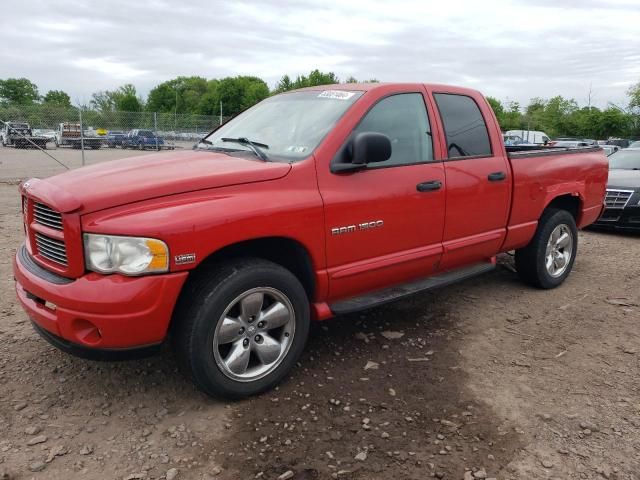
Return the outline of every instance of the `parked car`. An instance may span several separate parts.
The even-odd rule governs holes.
[[[78,123],[65,123],[60,123],[54,140],[56,147],[68,147],[78,149],[83,147],[90,149],[99,149],[102,145],[103,139],[87,130],[83,130],[81,134],[81,125]]]
[[[607,156],[609,156],[614,153],[621,149],[616,145],[599,145],[603,150]]]
[[[609,175],[605,200],[606,208],[602,215],[594,225],[595,227],[640,231],[640,148],[629,148],[618,151],[609,156]]]
[[[607,142],[608,145],[616,145],[623,149],[626,148],[630,147],[632,143],[635,143],[627,139],[622,139],[617,138],[613,139],[609,139]],[[638,147],[633,147],[636,148]]]
[[[46,148],[47,138],[45,137],[34,134],[29,124],[25,122],[20,122],[10,121],[2,123],[2,128],[0,131],[0,142],[3,147],[9,146],[13,146],[17,148]]]
[[[541,131],[521,130],[511,130],[506,132],[506,136],[517,136],[521,138],[524,142],[531,144],[545,145],[549,143],[550,137],[545,133]]]
[[[505,146],[509,146],[525,144],[526,142],[520,137],[516,135],[509,135],[503,134],[503,138],[504,144]]]
[[[308,88],[269,97],[229,121],[200,142],[196,149],[106,162],[21,184],[27,242],[18,249],[14,265],[17,295],[37,331],[54,346],[79,356],[104,358],[148,354],[170,340],[180,365],[207,394],[236,398],[269,390],[287,375],[299,359],[310,331],[310,322],[373,307],[392,300],[459,281],[495,269],[497,253],[515,250],[515,264],[522,280],[543,290],[560,286],[570,273],[577,253],[577,230],[594,222],[602,212],[609,164],[601,149],[543,149],[515,152],[504,146],[497,121],[487,100],[477,90],[424,84],[349,84]]]
[[[174,149],[173,144],[165,144],[165,139],[160,136],[156,136],[153,131],[141,129],[133,129],[122,139],[122,148],[132,148],[141,150],[150,149],[155,149],[159,150],[164,149]]]
[[[55,130],[51,129],[33,129],[33,135],[43,137],[47,139],[47,142],[54,142],[56,133]]]
[[[109,131],[106,137],[105,143],[107,147],[112,148],[120,147],[123,148],[123,142],[126,135],[123,131]]]

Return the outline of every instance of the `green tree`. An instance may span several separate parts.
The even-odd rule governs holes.
[[[229,77],[218,80],[210,80],[207,85],[206,93],[201,97],[196,111],[200,114],[209,115],[218,115],[220,112],[220,106],[222,102],[222,112],[224,116],[236,115],[238,113],[268,97],[270,93],[267,85],[261,78],[250,76],[238,76],[236,77]]]
[[[497,99],[487,95],[486,99],[495,114],[499,124],[504,131],[504,115],[505,111],[503,106],[501,102]]]
[[[101,91],[93,93],[90,103],[92,107],[101,112],[126,111],[138,112],[142,110],[143,106],[143,100],[137,94],[135,86],[131,84],[126,84],[113,91]]]
[[[153,88],[150,92],[147,101],[146,109],[149,111],[177,113],[194,113],[198,112],[202,97],[209,92],[209,83],[205,78],[196,76],[188,77],[182,76],[162,83]]]
[[[4,80],[0,80],[0,101],[6,104],[25,105],[32,104],[40,99],[37,86],[29,80],[25,78],[9,78]]]
[[[640,81],[638,83],[632,86],[628,89],[627,93],[629,97],[629,108],[636,111],[640,114]]]
[[[91,107],[101,112],[109,112],[115,110],[115,101],[113,97],[113,92],[107,91],[99,91],[93,93],[90,102]]]
[[[68,94],[61,90],[49,90],[43,98],[43,103],[45,104],[58,106],[67,108],[71,108],[71,100]]]
[[[308,86],[318,86],[322,85],[335,84],[339,83],[338,77],[332,72],[326,72],[328,73],[321,72],[317,69],[316,69],[309,73],[308,82]]]
[[[289,76],[289,75],[284,74],[278,82],[274,91],[274,93],[280,93],[291,90],[295,87]]]

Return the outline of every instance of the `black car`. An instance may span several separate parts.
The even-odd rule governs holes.
[[[614,153],[609,156],[610,168],[605,201],[606,207],[602,215],[594,225],[598,227],[634,231],[640,232],[640,149],[627,148]]]

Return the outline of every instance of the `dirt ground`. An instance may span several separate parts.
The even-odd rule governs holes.
[[[99,363],[72,358],[52,348],[37,336],[15,298],[10,261],[23,238],[16,185],[0,184],[0,478],[23,479],[320,479],[578,479],[640,479],[640,236],[593,232],[581,232],[579,252],[573,273],[562,287],[551,291],[534,290],[520,283],[512,270],[512,258],[504,255],[494,273],[362,313],[316,324],[301,362],[286,382],[270,393],[234,404],[206,398],[180,376],[170,352],[145,360],[120,363]]]

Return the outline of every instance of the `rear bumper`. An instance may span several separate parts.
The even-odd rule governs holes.
[[[78,349],[90,349],[95,351],[147,347],[159,344],[165,339],[175,303],[187,276],[187,272],[136,277],[90,273],[73,280],[60,277],[34,265],[23,246],[18,251],[14,261],[14,272],[17,296],[21,304],[36,326],[48,334],[45,338],[60,349],[77,354]]]

